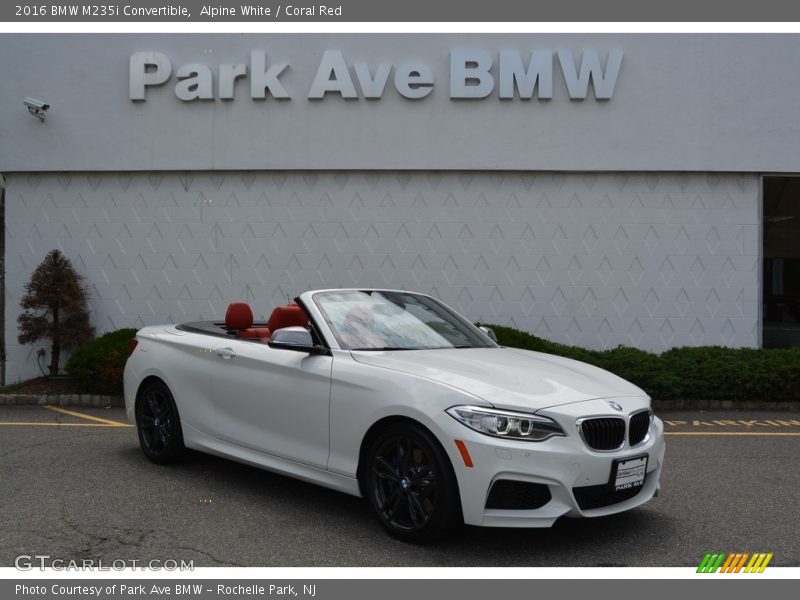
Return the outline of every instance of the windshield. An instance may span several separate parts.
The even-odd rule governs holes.
[[[344,291],[316,293],[313,298],[342,348],[348,350],[409,350],[455,348],[496,347],[487,339],[470,323],[430,298],[409,293],[401,292],[348,290]]]

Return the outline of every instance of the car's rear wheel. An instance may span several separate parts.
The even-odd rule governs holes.
[[[453,470],[448,458],[437,441],[427,430],[410,423],[399,423],[389,427],[375,439],[368,450],[365,477],[365,491],[369,501],[380,522],[389,533],[401,540],[416,543],[430,542],[442,538],[463,523],[457,484]]]
[[[161,464],[172,462],[180,457],[185,450],[178,411],[169,388],[161,380],[153,380],[141,390],[137,401],[135,414],[139,440],[144,454],[153,462]]]

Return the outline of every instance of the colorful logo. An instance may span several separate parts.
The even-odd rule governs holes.
[[[766,568],[773,557],[773,553],[753,553],[742,552],[738,553],[706,553],[697,569],[696,573],[737,573],[741,572],[746,573],[763,573]]]

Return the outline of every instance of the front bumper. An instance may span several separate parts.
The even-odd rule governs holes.
[[[513,527],[550,527],[560,516],[591,517],[610,515],[632,509],[652,499],[658,491],[665,450],[663,424],[658,418],[654,418],[646,441],[632,448],[627,446],[613,452],[601,452],[590,449],[579,435],[574,421],[583,416],[621,416],[610,414],[606,401],[594,400],[538,412],[558,421],[566,433],[566,437],[553,437],[542,442],[529,442],[499,439],[472,431],[446,414],[436,420],[442,431],[442,440],[453,464],[459,486],[464,522],[471,525]],[[644,456],[648,457],[645,482],[635,495],[623,494],[612,497],[613,503],[589,509],[579,507],[588,505],[584,497],[605,493],[614,460]],[[544,484],[549,488],[551,499],[538,509],[495,509],[486,507],[492,485],[499,480]],[[625,415],[647,407],[646,398],[624,400]],[[463,441],[474,466],[467,467],[455,443],[457,439]],[[573,488],[586,488],[582,494],[584,501],[578,504]]]

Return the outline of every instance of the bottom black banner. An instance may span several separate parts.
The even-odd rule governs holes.
[[[0,581],[0,599],[49,598],[56,600],[155,598],[180,597],[195,600],[273,598],[277,599],[334,600],[374,599],[379,600],[437,599],[480,600],[504,598],[581,597],[601,600],[644,595],[649,600],[688,598],[695,594],[725,595],[726,600],[754,597],[755,593],[777,597],[796,583],[788,580],[725,578],[651,580],[639,579],[610,580],[566,579],[562,580],[518,579],[467,580],[439,579],[331,579],[309,580],[147,580],[125,579],[6,580]]]

